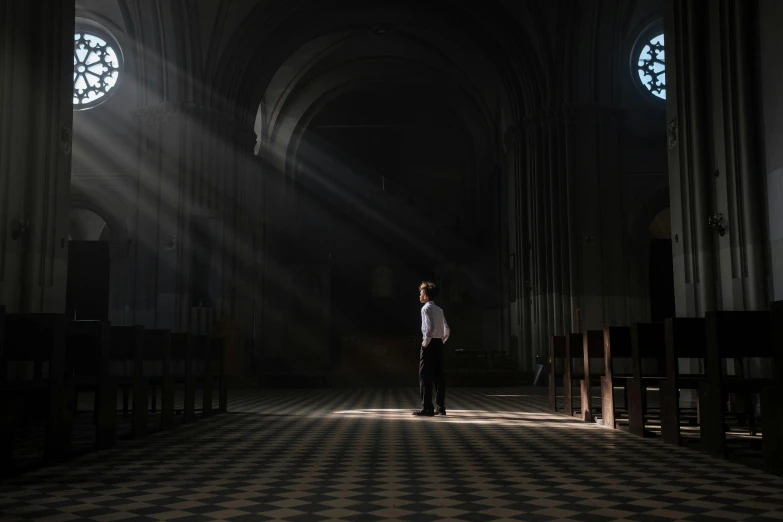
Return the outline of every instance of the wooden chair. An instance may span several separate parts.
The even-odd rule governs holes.
[[[171,376],[171,331],[161,329],[149,330],[145,329],[143,333],[144,345],[144,379],[150,392],[151,403],[150,408],[153,414],[157,414],[157,389],[161,389],[161,429],[171,429],[174,424],[174,391]]]
[[[111,357],[111,374],[117,384],[123,390],[123,415],[128,416],[128,391],[132,389],[133,403],[131,437],[136,438],[143,437],[147,432],[148,414],[146,384],[144,377],[144,328],[140,326],[112,326],[111,331],[112,348]]]
[[[60,314],[5,314],[3,349],[0,358],[0,464],[9,465],[13,458],[15,427],[25,427],[31,419],[31,415],[42,412],[45,419],[45,436],[44,459],[52,459],[62,457],[69,451],[72,416],[69,406],[73,396],[73,390],[67,390],[64,383],[66,358],[66,317]]]
[[[567,336],[553,336],[550,338],[549,351],[549,405],[550,411],[558,412],[557,399],[557,386],[558,378],[562,380],[565,389],[565,381],[567,354]],[[565,402],[570,402],[570,393]]]
[[[680,389],[698,389],[700,384],[705,381],[706,377],[703,373],[681,374],[679,370],[679,359],[683,358],[696,359],[704,359],[706,355],[705,321],[701,318],[669,318],[664,321],[665,339],[665,371],[666,379],[662,382],[661,393],[661,429],[663,441],[672,444],[679,445],[681,441],[680,422],[681,412],[679,404]]]
[[[77,398],[79,391],[94,391],[94,420],[96,427],[96,440],[98,448],[107,448],[116,442],[116,387],[111,379],[110,370],[111,343],[110,325],[107,321],[69,321],[67,325],[66,356],[66,382],[72,382]],[[77,400],[75,406],[79,405]]]

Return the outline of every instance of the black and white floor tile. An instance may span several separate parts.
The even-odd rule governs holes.
[[[543,390],[530,388],[494,389],[449,389],[447,417],[415,418],[410,413],[418,403],[417,389],[259,390],[232,393],[228,413],[137,441],[123,441],[110,450],[93,453],[0,482],[0,522],[35,519],[56,522],[91,520],[97,521],[176,520],[405,521],[409,522],[447,520],[474,522],[509,520],[783,520],[783,478],[679,448],[548,412]]]

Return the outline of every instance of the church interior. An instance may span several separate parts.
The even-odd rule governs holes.
[[[783,1],[772,0],[0,0],[0,497],[0,521],[283,520],[299,521],[718,520],[783,520],[783,67]],[[446,403],[428,404],[434,363],[445,376]],[[430,314],[435,308],[448,320],[446,334]],[[424,356],[443,350],[436,364]]]

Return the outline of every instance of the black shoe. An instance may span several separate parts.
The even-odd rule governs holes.
[[[447,414],[446,412],[446,408],[444,407],[439,407],[435,413],[435,415],[441,415],[445,416]]]
[[[418,411],[414,411],[413,414],[415,416],[422,416],[429,417],[434,416],[434,410],[429,410],[423,409]]]

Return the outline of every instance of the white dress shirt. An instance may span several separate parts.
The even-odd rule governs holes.
[[[432,338],[441,339],[445,344],[450,334],[450,330],[444,315],[443,310],[432,301],[428,301],[421,309],[422,325],[422,333],[423,337],[422,346],[426,347]]]

